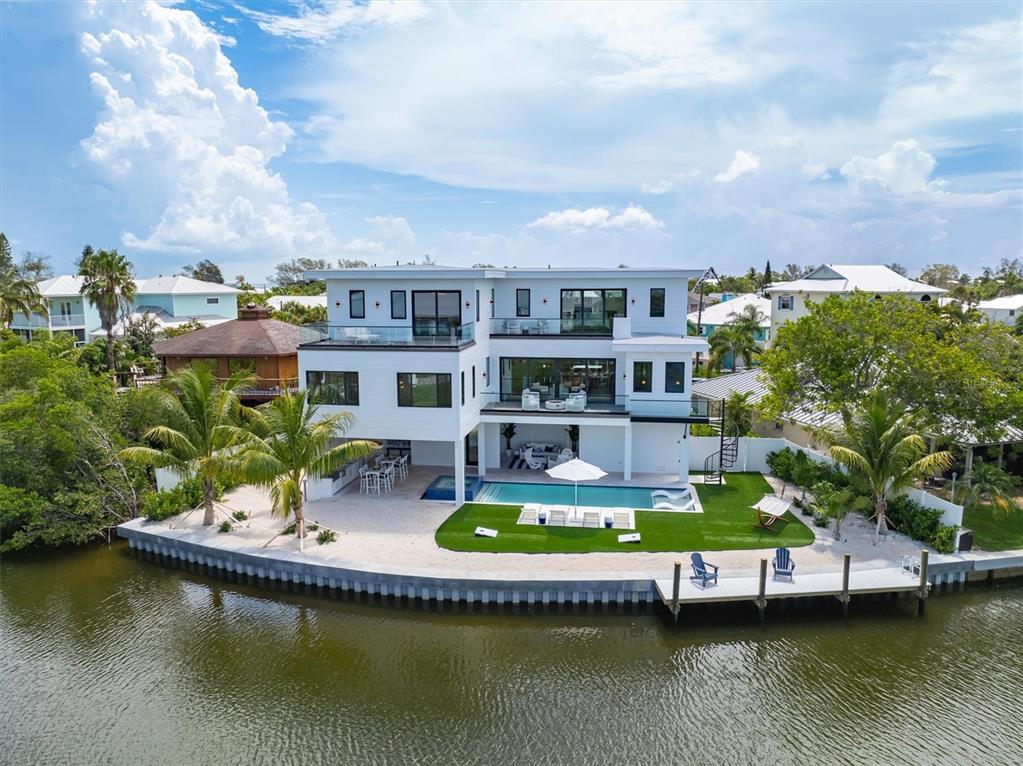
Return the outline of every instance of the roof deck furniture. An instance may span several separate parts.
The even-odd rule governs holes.
[[[702,587],[706,587],[708,582],[712,582],[717,585],[719,566],[703,561],[701,553],[695,552],[691,556],[692,568],[694,573],[689,579],[692,581],[699,581]]]
[[[555,399],[550,399],[545,402],[545,409],[552,411],[567,411],[567,404],[565,400]]]
[[[772,561],[773,575],[775,579],[782,577],[787,577],[790,581],[794,581],[793,576],[794,575],[795,563],[791,558],[790,551],[786,548],[782,547],[777,549],[774,557]]]
[[[540,408],[540,392],[527,389],[522,391],[521,400],[521,407],[523,411],[538,411]]]

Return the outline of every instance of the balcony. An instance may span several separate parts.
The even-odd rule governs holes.
[[[467,323],[460,326],[432,327],[426,329],[409,326],[380,326],[315,324],[302,326],[300,334],[300,346],[307,347],[390,348],[413,348],[456,349],[472,344],[475,339],[475,323]]]
[[[612,399],[598,400],[587,398],[585,406],[579,410],[577,401],[572,409],[568,401],[544,398],[534,399],[525,406],[521,396],[513,397],[490,393],[484,394],[481,402],[481,413],[490,415],[511,414],[549,416],[583,416],[626,417],[634,421],[720,424],[724,403],[718,400],[694,399],[658,399],[617,396]]]
[[[48,318],[37,314],[26,316],[22,314],[16,314],[11,323],[11,327],[19,329],[58,329],[84,327],[85,319],[83,314],[51,314]]]
[[[613,317],[605,320],[542,318],[523,318],[494,318],[490,320],[490,336],[566,337],[611,337],[613,329]]]

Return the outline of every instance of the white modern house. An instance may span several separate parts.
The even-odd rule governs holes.
[[[678,269],[481,269],[426,266],[309,271],[308,277],[327,280],[328,323],[304,327],[299,353],[299,384],[311,389],[327,411],[351,411],[356,421],[347,436],[381,441],[389,451],[406,451],[413,464],[443,467],[455,477],[455,502],[463,502],[466,465],[475,466],[477,475],[517,462],[517,448],[526,443],[546,443],[572,449],[569,427],[578,426],[577,456],[629,480],[634,473],[671,473],[688,482],[690,423],[718,423],[721,414],[705,401],[695,402],[691,395],[692,355],[709,350],[705,339],[686,337],[686,282],[702,272]],[[501,435],[508,425],[516,426],[508,454],[509,439]]]
[[[1005,296],[981,302],[977,305],[977,309],[990,321],[1014,326],[1020,316],[1023,316],[1023,294]]]
[[[851,265],[827,264],[818,267],[799,280],[773,284],[766,288],[765,292],[771,300],[771,338],[775,336],[779,326],[787,321],[796,320],[808,314],[808,304],[821,302],[830,295],[849,295],[857,291],[878,297],[893,294],[902,294],[925,303],[938,300],[946,291],[906,277],[883,265]]]
[[[227,285],[206,282],[183,276],[159,277],[136,280],[136,297],[127,308],[126,314],[137,318],[145,313],[155,318],[159,329],[173,327],[195,319],[211,325],[237,318],[237,289]],[[63,275],[38,282],[38,289],[48,308],[48,317],[35,313],[27,315],[16,314],[11,324],[12,330],[30,340],[33,331],[71,332],[80,343],[105,335],[96,307],[81,294],[82,278],[78,276]],[[117,336],[124,332],[120,321],[113,330]]]

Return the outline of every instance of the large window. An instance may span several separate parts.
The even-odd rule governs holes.
[[[350,318],[355,319],[365,319],[365,292],[362,290],[349,290]]]
[[[685,393],[685,362],[665,362],[665,393]]]
[[[475,292],[475,321],[478,323],[480,320],[481,315],[480,302],[480,290],[476,289]]]
[[[418,336],[443,336],[455,334],[461,324],[461,295],[459,291],[413,291],[413,335]]]
[[[397,373],[398,405],[402,407],[452,407],[451,395],[452,377],[450,373]]]
[[[663,318],[665,315],[665,288],[651,288],[650,293],[650,317],[655,318]]]
[[[358,406],[359,402],[358,372],[307,371],[306,383],[311,401],[318,404],[324,404]]]
[[[523,390],[530,389],[539,393],[542,401],[550,399],[564,399],[574,391],[586,391],[588,401],[599,402],[613,402],[615,381],[615,359],[505,358],[500,359],[500,388],[502,401],[514,401],[520,398]]]
[[[242,373],[255,374],[256,362],[255,358],[249,357],[230,357],[228,360],[228,366],[229,374]]]
[[[391,290],[391,319],[407,319],[407,293],[403,290]]]
[[[516,317],[530,317],[530,309],[531,297],[529,289],[520,288],[516,290]]]
[[[652,362],[646,361],[635,361],[633,369],[633,392],[640,393],[652,393],[652,380],[653,366]]]
[[[561,328],[563,333],[572,333],[605,335],[611,334],[613,327],[613,319],[617,316],[626,316],[626,289],[602,289],[590,290],[562,289],[561,294]]]
[[[789,295],[779,295],[778,298],[777,305],[779,310],[793,310],[793,296]]]

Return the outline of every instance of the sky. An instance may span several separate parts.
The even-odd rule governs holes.
[[[139,2],[25,3],[0,2],[0,225],[16,251],[48,252],[58,273],[71,271],[83,244],[118,249],[132,259],[139,275],[171,274],[205,257],[221,265],[225,276],[264,282],[277,262],[300,256],[389,264],[431,257],[442,264],[715,267],[721,274],[793,264],[901,262],[914,274],[929,263],[949,262],[971,272],[1023,253],[1023,25],[1019,3],[466,3],[205,0],[168,4]]]

